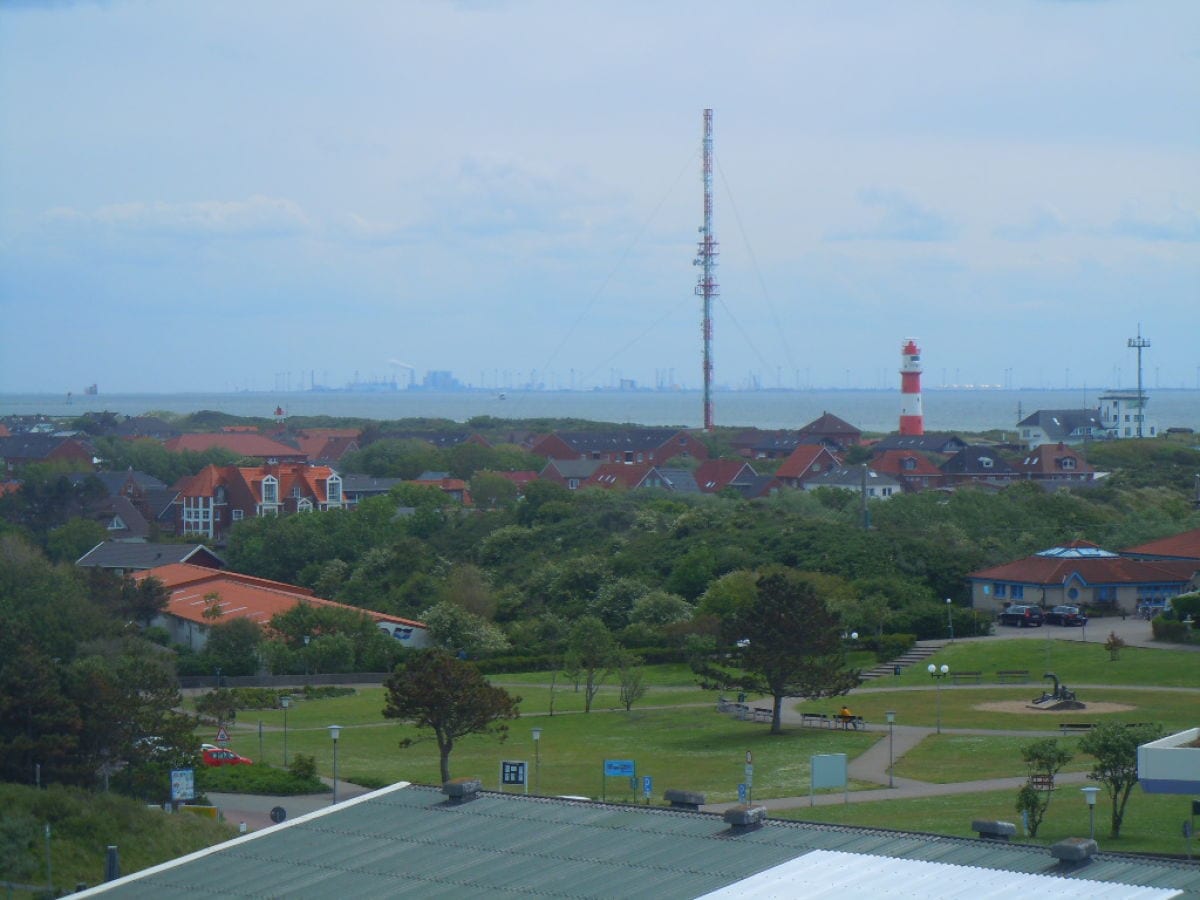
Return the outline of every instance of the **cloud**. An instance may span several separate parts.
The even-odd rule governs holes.
[[[1067,234],[1068,228],[1065,221],[1057,209],[1047,204],[1040,204],[1026,221],[997,227],[993,233],[997,238],[1014,241],[1033,241]]]
[[[931,242],[949,240],[957,234],[958,228],[949,220],[899,191],[878,189],[870,189],[860,192],[859,197],[861,204],[871,210],[878,210],[874,222],[863,227],[826,232],[825,239],[833,241],[900,241]]]
[[[1154,217],[1145,217],[1127,206],[1113,223],[1109,231],[1113,235],[1149,241],[1189,242],[1200,241],[1200,212],[1187,208],[1176,202],[1166,216]]]
[[[109,205],[87,213],[67,206],[47,210],[42,219],[49,224],[96,228],[147,235],[199,237],[273,237],[293,235],[309,230],[312,224],[299,205],[291,200],[254,195],[245,200],[223,201],[204,201],[180,204],[135,202]]]

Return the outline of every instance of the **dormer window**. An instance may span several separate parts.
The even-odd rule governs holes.
[[[905,457],[901,466],[908,471],[912,471],[916,469],[917,464],[915,459],[911,457]]]
[[[336,475],[331,475],[327,480],[326,488],[327,490],[327,499],[330,504],[340,504],[342,501],[342,483],[340,477]]]
[[[227,494],[225,486],[217,486],[214,492],[214,502],[219,505],[227,504]]]
[[[263,479],[262,486],[262,500],[263,504],[273,505],[279,503],[279,489],[278,480],[273,476],[268,475]]]
[[[1070,457],[1066,457],[1059,460],[1060,467],[1064,470],[1074,470],[1076,467],[1076,460]]]
[[[981,468],[988,469],[992,468],[994,465],[994,461],[989,457],[979,457],[979,461]]]
[[[291,495],[293,499],[299,499],[302,495],[301,488],[298,486],[294,486],[291,491]]]

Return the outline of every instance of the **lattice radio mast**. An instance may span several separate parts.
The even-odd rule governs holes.
[[[1143,438],[1143,422],[1145,418],[1145,401],[1143,383],[1142,350],[1151,346],[1150,341],[1142,337],[1139,322],[1137,337],[1128,339],[1127,346],[1137,350],[1137,424],[1136,437]]]
[[[713,428],[712,377],[713,373],[712,348],[712,300],[719,295],[719,287],[714,278],[718,252],[712,229],[713,207],[712,183],[713,109],[705,109],[703,115],[703,163],[702,167],[703,187],[704,225],[699,229],[702,235],[694,265],[701,266],[702,271],[695,289],[695,294],[703,298],[702,333],[703,337],[704,429],[711,432]]]

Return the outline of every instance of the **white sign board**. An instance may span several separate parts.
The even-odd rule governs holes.
[[[171,786],[171,801],[183,801],[195,799],[194,778],[194,769],[182,769],[180,770],[171,770],[170,776]]]

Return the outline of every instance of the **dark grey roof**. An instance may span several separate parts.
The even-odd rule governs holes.
[[[548,461],[541,474],[552,468],[565,478],[576,478],[585,479],[591,476],[602,463],[598,460],[586,459],[556,460],[552,459]]]
[[[761,475],[754,474],[734,481],[727,486],[737,491],[746,499],[756,499],[767,494],[773,485],[782,485],[774,475],[767,474]]]
[[[1098,410],[1058,409],[1060,410],[1039,410],[1021,420],[1016,427],[1023,428],[1040,428],[1049,440],[1058,441],[1074,436],[1084,436],[1093,432],[1105,431],[1105,426]]]
[[[68,440],[74,440],[86,449],[89,449],[85,439],[53,434],[29,433],[22,433],[8,436],[0,436],[0,459],[43,459]]]
[[[161,418],[150,416],[128,417],[123,421],[117,423],[111,430],[114,435],[125,437],[146,437],[164,440],[174,437],[179,436],[182,432]]]
[[[841,467],[828,470],[805,479],[805,488],[824,486],[829,487],[842,487],[859,490],[863,481],[863,466]],[[899,490],[901,486],[899,481],[884,473],[880,473],[866,467],[867,483],[868,487],[893,487]]]
[[[135,543],[115,542],[105,542],[96,546],[77,561],[76,565],[84,567],[116,568],[140,571],[167,564],[186,562],[224,569],[225,563],[215,552],[200,544]]]
[[[686,469],[655,467],[658,473],[669,486],[670,490],[679,493],[686,493],[699,494],[700,490],[692,471]]]
[[[473,433],[469,431],[456,432],[422,431],[412,430],[414,431],[389,432],[380,434],[377,439],[396,440],[418,440],[426,442],[440,448],[454,447],[465,442],[471,438]]]
[[[341,474],[344,493],[359,495],[364,494],[375,494],[379,495],[388,493],[393,487],[404,482],[404,479],[397,477],[376,477],[363,474],[347,473]]]
[[[973,445],[964,448],[942,463],[939,468],[945,473],[972,475],[984,477],[1011,476],[1016,474],[1015,470],[991,447]]]
[[[126,471],[102,471],[91,473],[78,473],[71,476],[72,483],[81,483],[89,477],[95,477],[105,488],[109,495],[117,495],[130,479],[144,491],[158,490],[164,490],[168,487],[162,482],[148,474],[132,470]]]
[[[953,433],[928,432],[922,435],[906,435],[894,434],[888,435],[872,445],[872,451],[879,451],[897,449],[941,453],[954,453],[966,446],[968,443]]]
[[[97,887],[90,893],[122,898],[286,897],[290,898],[451,897],[693,898],[728,888],[722,896],[804,896],[803,884],[827,896],[878,896],[881,882],[904,880],[914,896],[935,894],[935,883],[954,896],[1051,896],[1071,879],[1077,897],[1093,887],[1096,896],[1134,896],[1121,886],[1156,887],[1195,897],[1200,891],[1200,867],[1179,861],[1100,853],[1083,865],[1063,864],[1044,847],[883,830],[777,820],[736,832],[717,814],[491,793],[454,805],[438,789],[400,784]],[[753,888],[741,893],[741,883],[757,876]]]
[[[149,525],[145,518],[126,496],[118,494],[103,498],[88,507],[88,516],[103,525],[109,532],[109,540],[144,540],[149,533]]]
[[[608,432],[555,432],[555,436],[580,452],[601,451],[647,450],[656,449],[669,441],[679,433],[681,429],[661,428],[657,429],[638,429]]]

